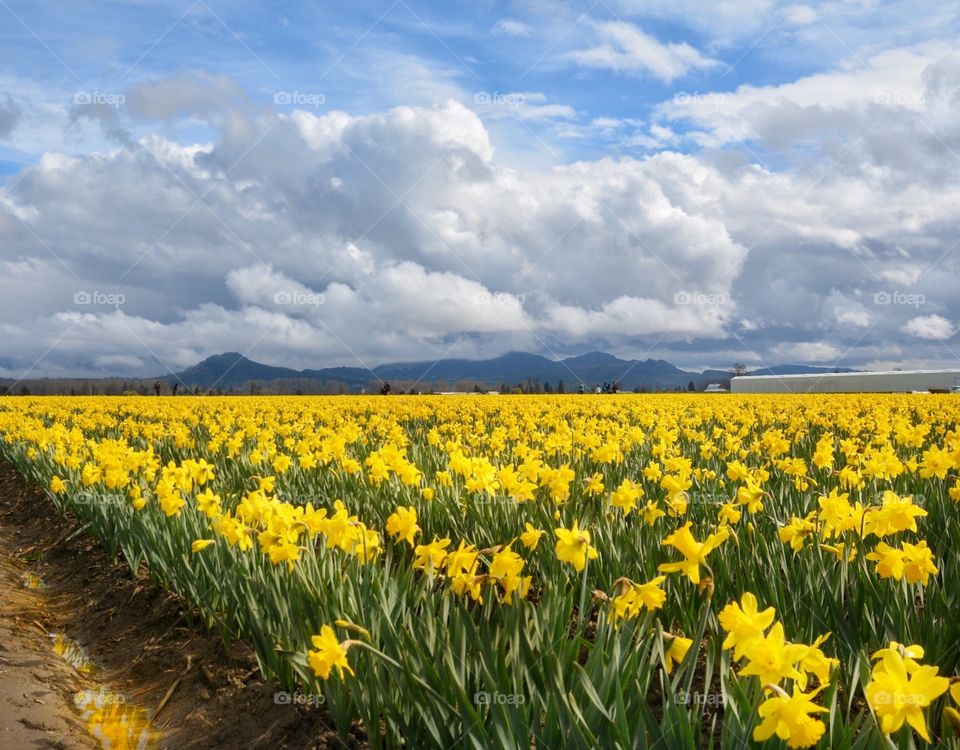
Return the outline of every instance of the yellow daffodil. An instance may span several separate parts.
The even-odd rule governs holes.
[[[688,577],[692,583],[697,584],[700,580],[699,566],[705,563],[707,555],[722,544],[730,536],[727,527],[722,527],[715,533],[709,535],[702,543],[696,541],[690,530],[692,523],[688,521],[684,526],[669,535],[663,540],[662,545],[675,547],[685,558],[682,562],[665,563],[661,564],[658,569],[665,573],[681,572]]]
[[[421,531],[420,527],[417,523],[417,513],[415,507],[401,507],[396,508],[394,513],[389,516],[386,523],[386,531],[396,539],[404,541],[412,547],[414,546],[414,538]]]
[[[890,649],[883,654],[881,659],[874,667],[870,681],[865,688],[865,695],[870,706],[876,714],[883,734],[891,734],[899,730],[906,721],[927,743],[931,741],[922,710],[948,690],[949,682],[947,678],[938,676],[938,669],[932,666],[908,665],[911,660],[902,656],[898,651]]]
[[[544,536],[546,532],[543,530],[537,529],[528,522],[525,525],[525,530],[519,537],[521,542],[527,549],[534,550],[536,549],[542,536]]]
[[[319,635],[313,635],[311,641],[314,648],[307,653],[308,663],[315,675],[325,680],[329,678],[332,669],[336,668],[341,679],[343,679],[344,670],[354,676],[354,672],[347,660],[348,647],[338,640],[334,631],[329,625],[323,625]]]
[[[760,612],[758,602],[753,593],[745,592],[741,598],[740,603],[734,602],[727,604],[719,614],[718,618],[721,626],[728,634],[722,644],[723,649],[734,648],[734,658],[739,659],[758,641],[762,639],[765,631],[774,621],[776,614],[772,606]]]
[[[557,540],[555,549],[557,557],[560,561],[572,564],[577,572],[582,572],[586,564],[587,559],[594,559],[598,558],[598,552],[591,544],[591,536],[589,531],[580,529],[576,520],[570,529],[562,528],[555,529]]]
[[[814,699],[823,688],[805,694],[798,685],[794,685],[791,695],[774,685],[771,688],[772,696],[766,699],[759,707],[759,715],[762,721],[753,731],[753,739],[758,742],[765,742],[775,735],[787,743],[789,748],[806,748],[816,745],[826,730],[824,723],[810,714],[826,713],[827,709],[814,703]]]

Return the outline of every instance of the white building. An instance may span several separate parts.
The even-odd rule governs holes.
[[[795,375],[736,376],[731,379],[731,393],[846,393],[869,392],[928,392],[932,389],[943,391],[960,390],[960,369],[945,370],[918,370],[841,373],[826,373]]]

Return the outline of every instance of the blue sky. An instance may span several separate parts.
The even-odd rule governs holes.
[[[311,3],[209,2],[4,2],[0,2],[0,238],[8,296],[19,301],[0,317],[8,343],[0,372],[151,372],[177,368],[229,347],[277,363],[307,365],[493,354],[517,347],[560,357],[599,347],[626,356],[661,356],[688,367],[801,361],[871,367],[951,364],[960,315],[949,291],[955,283],[953,195],[956,186],[960,12],[946,3],[857,1],[709,3],[661,0]],[[76,290],[120,293],[125,302],[111,309],[76,307]],[[278,309],[271,297],[291,289],[324,297],[324,305]]]
[[[518,152],[539,151],[539,159],[566,161],[612,153],[642,155],[656,149],[628,138],[652,119],[658,104],[677,96],[729,92],[744,84],[758,86],[784,84],[892,46],[904,46],[957,31],[955,12],[915,13],[915,3],[849,3],[845,14],[832,3],[818,12],[801,3],[747,2],[727,8],[670,9],[670,3],[557,3],[426,3],[413,0],[351,3],[284,3],[279,11],[264,2],[191,2],[85,3],[7,2],[2,9],[7,19],[0,32],[7,75],[20,80],[38,100],[46,89],[50,108],[67,106],[59,95],[78,91],[120,93],[137,83],[196,69],[232,77],[258,106],[273,107],[277,91],[324,97],[319,109],[368,114],[399,105],[428,105],[447,95],[471,104],[499,98],[509,106],[511,93],[541,95],[535,106],[567,107],[570,112],[495,125],[506,149]],[[616,71],[607,66],[577,64],[575,54],[602,45],[600,24],[628,24],[666,45],[687,44],[712,63],[668,77],[639,64]],[[52,136],[6,146],[1,158],[7,174],[40,155],[37,146],[55,146]],[[180,122],[171,133],[182,138],[201,136],[202,130]],[[627,122],[616,128],[588,127],[600,118]],[[275,108],[287,112],[295,106],[280,104]]]

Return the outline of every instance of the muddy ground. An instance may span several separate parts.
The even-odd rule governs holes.
[[[11,466],[0,463],[0,748],[97,748],[72,699],[89,681],[52,652],[50,633],[64,632],[80,643],[99,670],[92,677],[146,708],[163,734],[159,748],[294,748],[298,750],[364,747],[362,731],[357,727],[344,743],[334,730],[323,708],[276,704],[277,685],[260,677],[251,648],[241,641],[225,646],[217,635],[207,632],[175,596],[162,590],[142,569],[135,577],[124,563],[112,561],[97,541],[81,531],[74,519],[62,517],[42,493],[26,484]],[[37,574],[46,586],[36,590],[25,588],[23,575]]]

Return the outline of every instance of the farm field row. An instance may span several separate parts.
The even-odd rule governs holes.
[[[7,398],[0,401],[0,453],[62,509],[77,515],[106,546],[198,608],[209,627],[254,645],[262,672],[308,702],[322,704],[345,738],[359,719],[372,747],[747,747],[765,744],[833,748],[960,746],[960,550],[960,400],[949,396],[672,396],[208,397]]]

